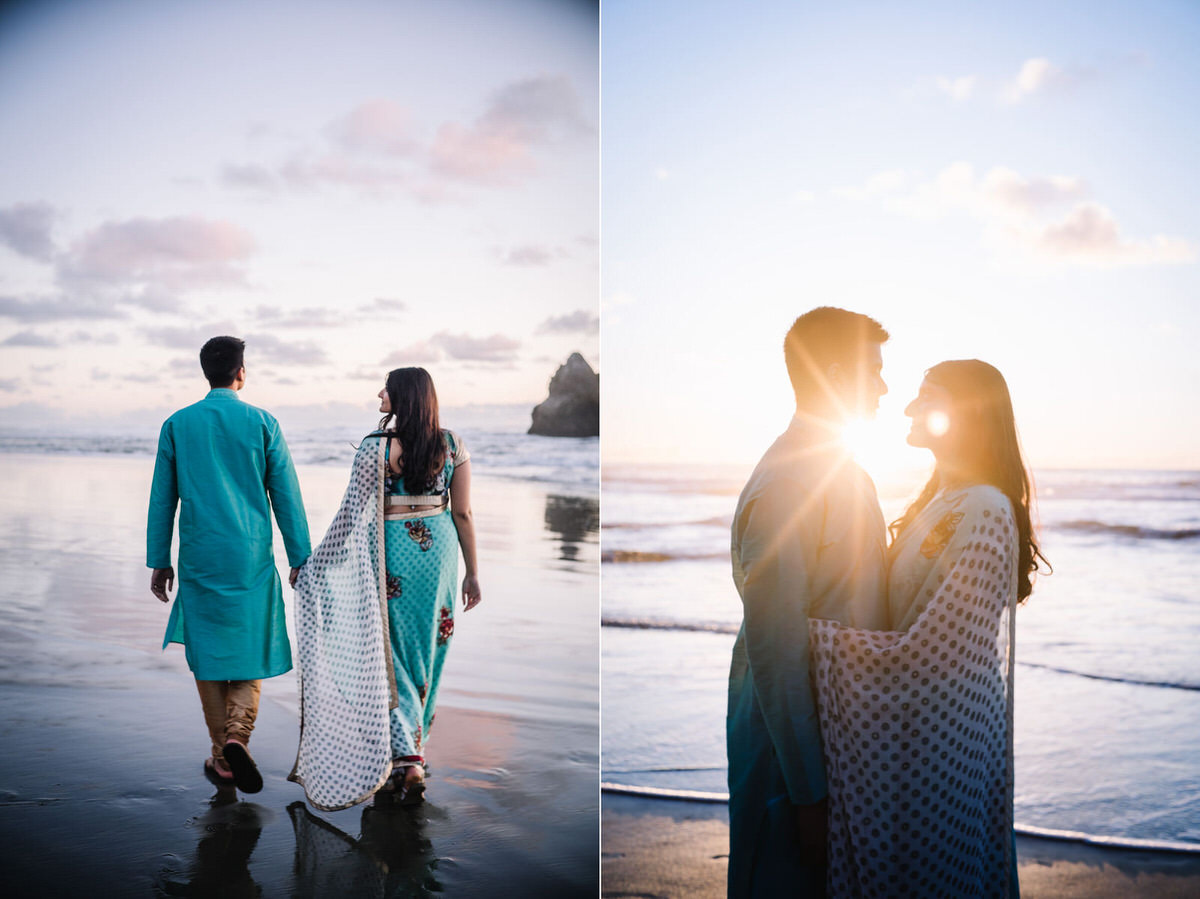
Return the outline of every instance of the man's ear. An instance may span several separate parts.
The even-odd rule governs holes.
[[[833,362],[825,369],[825,376],[830,386],[835,388],[843,385],[844,375],[843,366],[838,362]]]

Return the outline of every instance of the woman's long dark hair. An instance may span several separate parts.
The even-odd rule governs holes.
[[[1034,495],[1029,474],[1021,453],[1009,391],[1002,375],[994,366],[978,360],[953,360],[937,364],[926,372],[926,379],[947,391],[951,400],[949,436],[953,436],[957,466],[973,480],[992,485],[1003,492],[1012,503],[1018,538],[1018,599],[1023,602],[1032,592],[1034,572],[1039,570],[1038,559],[1050,568],[1034,537],[1032,522]],[[936,470],[917,498],[890,527],[894,539],[908,527],[941,487],[940,473]]]
[[[380,420],[379,430],[399,441],[402,451],[401,465],[406,494],[421,495],[427,493],[445,461],[445,444],[441,434],[437,398],[432,379],[425,369],[418,367],[407,367],[393,370],[388,374],[385,387],[392,410]]]

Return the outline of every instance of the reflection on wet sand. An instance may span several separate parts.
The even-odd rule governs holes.
[[[435,875],[437,862],[431,842],[423,835],[426,807],[408,808],[393,804],[377,795],[374,805],[362,809],[360,838],[356,840],[326,821],[310,813],[303,802],[297,801],[288,806],[296,841],[295,869],[297,880],[294,896],[317,897],[338,895],[384,899],[422,899],[442,893],[444,888]]]
[[[582,544],[589,542],[589,536],[594,536],[599,530],[599,502],[596,498],[547,494],[544,519],[547,530],[557,534],[561,542],[561,550],[560,559],[567,561],[578,561]]]
[[[236,789],[231,786],[217,786],[217,793],[211,798],[209,811],[195,821],[204,834],[196,846],[195,857],[186,874],[186,881],[176,872],[168,870],[160,871],[157,884],[160,891],[168,895],[191,896],[255,897],[262,895],[262,888],[252,877],[249,870],[249,860],[259,840],[264,824],[273,814],[268,810],[252,803],[238,801]]]

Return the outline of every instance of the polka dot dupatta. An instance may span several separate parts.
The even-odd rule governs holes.
[[[904,632],[856,630],[825,619],[811,621],[811,664],[828,775],[830,814],[829,896],[1007,897],[1015,890],[1012,838],[1012,649],[1016,588],[1017,537],[1010,502],[998,489],[983,485],[938,494],[898,539],[890,551],[889,600],[894,623],[913,622]]]
[[[302,785],[311,804],[321,810],[340,810],[366,800],[382,786],[392,770],[388,708],[396,705],[396,692],[388,641],[383,513],[384,441],[368,438],[363,441],[354,460],[350,482],[340,507],[323,540],[301,570],[294,590],[301,700],[301,736],[296,762],[289,779]]]

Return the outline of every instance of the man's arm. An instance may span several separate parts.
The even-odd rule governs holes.
[[[176,510],[179,498],[175,462],[175,451],[171,426],[168,420],[161,429],[150,494],[147,524],[147,567],[154,569],[171,569],[171,546]]]
[[[277,422],[272,419],[268,427],[266,455],[267,468],[266,484],[274,514],[282,535],[289,563],[293,570],[288,580],[294,587],[296,570],[304,564],[311,552],[309,531],[298,480],[287,445]]]
[[[745,641],[754,691],[783,773],[790,801],[797,805],[815,805],[827,795],[817,713],[809,676],[809,629],[808,625],[810,560],[815,557],[821,511],[804,508],[805,494],[798,485],[777,483],[757,497],[744,512],[739,554],[744,572],[743,590]]]

